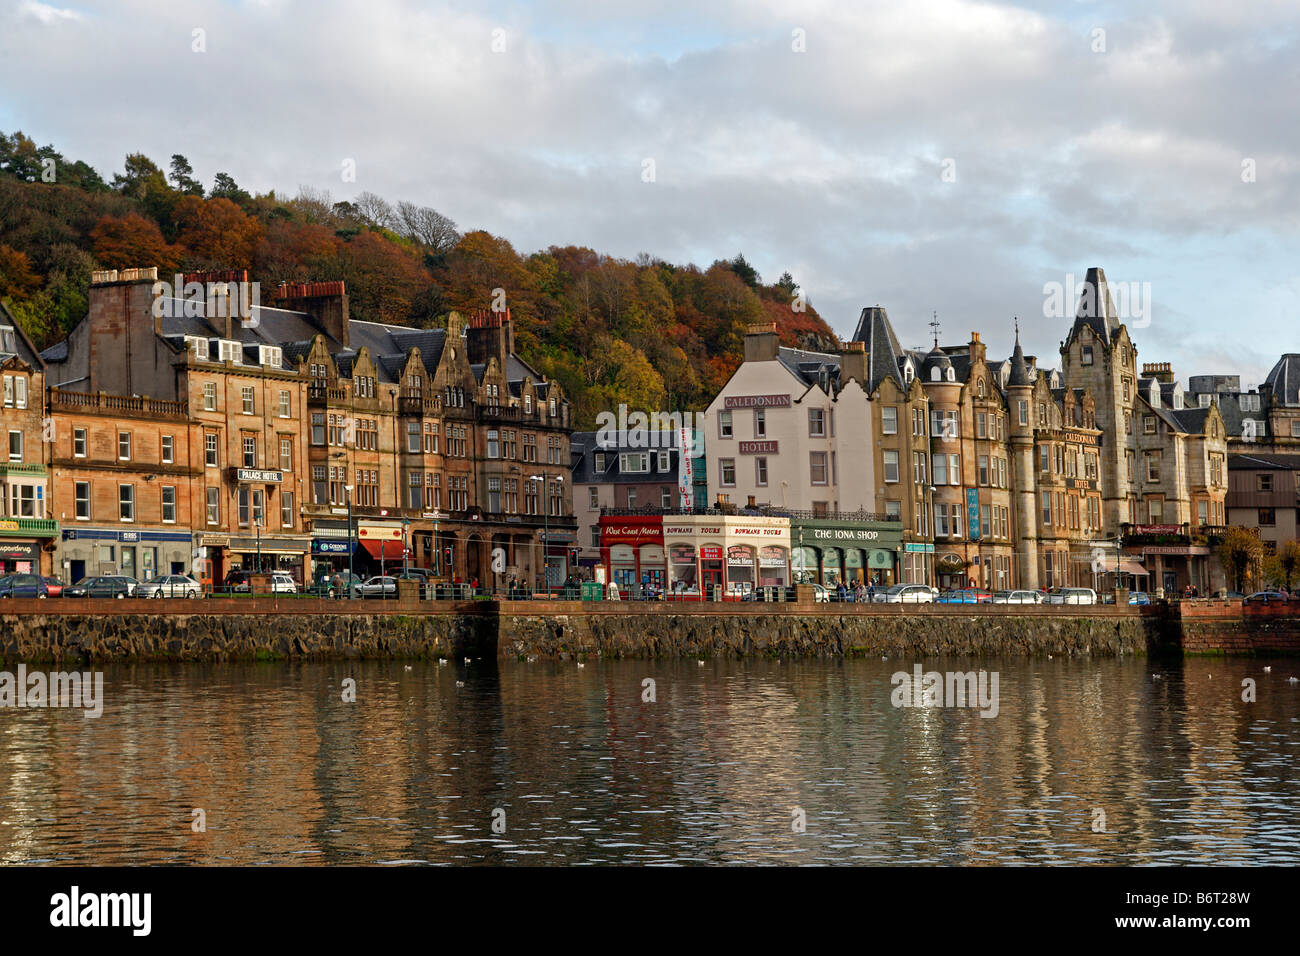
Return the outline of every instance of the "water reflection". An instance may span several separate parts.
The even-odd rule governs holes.
[[[989,720],[973,709],[894,709],[889,676],[914,662],[591,662],[583,669],[556,663],[359,664],[120,666],[105,669],[105,714],[91,721],[76,711],[0,710],[0,859],[7,863],[508,864],[651,863],[1283,863],[1300,862],[1300,826],[1294,817],[1300,686],[1286,682],[1300,662],[1210,661],[1157,665],[1145,660],[990,662],[951,660],[923,662],[937,670],[1000,670],[1000,713]],[[1258,681],[1258,702],[1240,700],[1245,676]],[[656,679],[657,703],[641,702],[644,677]],[[357,680],[357,703],[342,702],[343,680]],[[194,808],[205,811],[207,832],[191,832]],[[796,806],[807,815],[807,832],[791,829]],[[490,828],[496,809],[505,811],[505,833]],[[1097,812],[1105,814],[1106,832],[1093,832]]]

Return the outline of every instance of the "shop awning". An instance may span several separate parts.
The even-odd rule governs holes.
[[[403,557],[403,547],[401,542],[384,539],[379,540],[364,538],[359,540],[360,545],[376,560],[391,561],[401,561]]]
[[[1137,576],[1146,576],[1150,573],[1144,566],[1136,562],[1130,561],[1123,561],[1120,565],[1120,570],[1124,573]]]

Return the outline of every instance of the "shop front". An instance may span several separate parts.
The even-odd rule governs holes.
[[[600,518],[601,548],[601,559],[606,571],[606,580],[613,583],[626,592],[633,593],[641,582],[661,588],[666,587],[668,571],[661,516],[654,515],[618,516],[606,515]]]
[[[40,573],[42,546],[41,542],[33,540],[18,540],[0,539],[0,574],[25,573]]]
[[[782,585],[790,583],[789,519],[740,515],[686,515],[665,517],[662,528],[664,547],[669,558],[667,592],[672,597],[711,598],[718,594],[730,600],[742,597],[759,585]]]
[[[227,571],[238,569],[266,574],[276,571],[283,571],[291,575],[300,588],[304,582],[304,573],[312,548],[311,538],[269,535],[233,536],[229,537]]]
[[[169,531],[99,529],[79,527],[63,531],[57,563],[64,580],[74,583],[85,577],[106,574],[123,574],[144,582],[168,574],[190,574],[195,560],[194,538],[189,532]]]
[[[901,523],[884,521],[814,518],[797,518],[791,520],[790,535],[795,545],[792,554],[792,566],[795,580],[805,583],[819,583],[827,587],[837,587],[841,582],[851,588],[860,583],[887,587],[898,582],[898,555],[903,548]]]
[[[366,571],[357,571],[358,574],[391,574],[400,571],[405,561],[409,559],[402,522],[367,522],[356,524],[357,548],[356,556]]]

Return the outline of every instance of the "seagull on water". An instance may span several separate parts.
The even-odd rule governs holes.
[[[1288,683],[1296,683],[1300,682],[1300,680],[1294,676],[1288,677]]]
[[[413,669],[411,665],[405,665],[404,667],[404,671],[409,672]]]
[[[579,661],[578,663],[577,661],[577,669],[581,669],[585,667],[585,665],[583,662]]]
[[[446,658],[439,658],[438,662],[439,666],[445,666],[448,662]]]
[[[1266,673],[1270,673],[1272,669],[1271,666],[1264,666],[1262,670]]]
[[[456,687],[459,688],[463,688],[466,684],[462,681],[456,681]]]
[[[464,658],[464,663],[468,666],[471,662],[471,658],[467,656],[467,657]]]
[[[698,666],[702,667],[705,666],[705,662],[702,658],[697,661]]]

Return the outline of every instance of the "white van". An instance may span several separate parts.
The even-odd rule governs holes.
[[[1054,588],[1049,592],[1047,603],[1057,605],[1096,605],[1098,601],[1096,592],[1089,588]]]

